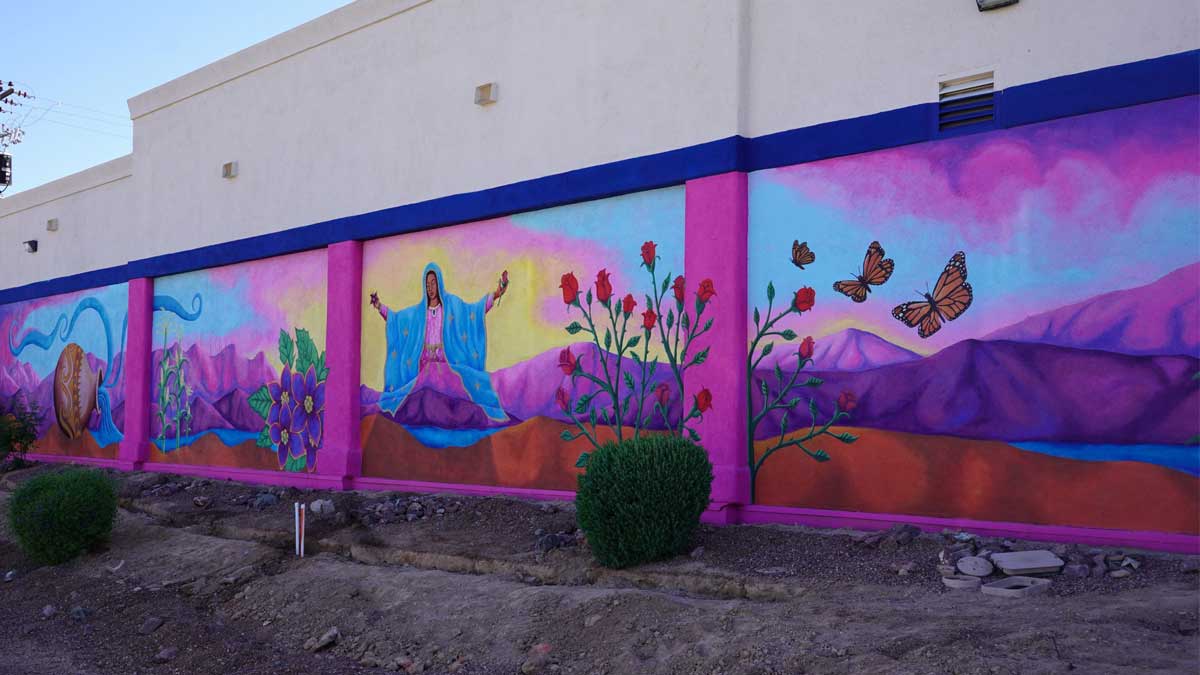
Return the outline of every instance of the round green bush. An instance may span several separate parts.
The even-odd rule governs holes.
[[[585,474],[579,476],[576,506],[578,523],[597,559],[605,567],[620,568],[671,557],[685,551],[709,502],[713,473],[706,451],[688,439],[666,435],[653,435],[604,445],[588,456]]]
[[[114,483],[99,471],[83,469],[69,469],[59,472],[42,474],[24,483],[12,494],[9,504],[10,525],[22,550],[35,562],[54,565],[70,560],[108,537],[114,524],[117,508],[117,498]]]

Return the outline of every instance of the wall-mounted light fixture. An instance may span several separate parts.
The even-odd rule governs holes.
[[[498,84],[494,82],[478,85],[475,89],[474,104],[484,106],[492,104],[496,102],[498,98]]]
[[[46,225],[46,230],[49,232],[53,232],[58,231],[59,227],[59,220],[56,218],[52,218],[47,220]]]
[[[227,162],[222,165],[222,178],[229,179],[235,178],[238,174],[238,163],[234,161],[232,162]]]
[[[978,10],[982,12],[996,9],[1019,3],[1019,0],[976,0]]]
[[[27,253],[36,253],[38,249],[38,240],[34,239],[32,240],[28,240],[23,242],[24,248]]]

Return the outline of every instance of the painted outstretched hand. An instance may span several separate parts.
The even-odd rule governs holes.
[[[498,282],[498,285],[493,295],[493,299],[496,301],[500,300],[506,292],[509,283],[507,270],[504,270]]]

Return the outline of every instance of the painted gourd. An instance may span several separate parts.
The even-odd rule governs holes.
[[[84,351],[78,344],[70,343],[63,348],[57,363],[54,376],[54,404],[57,423],[67,438],[73,439],[77,437],[87,428],[92,413],[96,406],[98,388],[103,378],[103,367],[94,373]]]

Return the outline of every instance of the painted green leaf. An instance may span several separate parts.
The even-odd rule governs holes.
[[[580,455],[575,464],[575,468],[586,468],[588,461],[590,457],[590,453],[585,452]]]
[[[790,341],[794,340],[798,336],[792,329],[786,329],[780,333],[785,340]]]
[[[673,327],[675,320],[675,315],[673,309],[669,309],[666,323],[668,331]]]
[[[685,331],[689,329],[690,323],[690,317],[686,312],[682,312],[679,318],[680,324]]]
[[[629,390],[633,390],[636,388],[634,382],[632,375],[628,370],[623,373],[624,382]]]
[[[754,309],[753,319],[756,326],[760,325],[760,314],[759,310],[756,306]]]
[[[296,343],[297,353],[295,370],[301,374],[306,373],[310,367],[316,367],[319,356],[318,350],[309,333],[306,329],[296,328]]]
[[[709,354],[709,348],[706,347],[705,349],[695,355],[692,359],[689,365],[697,365],[702,364],[706,361]]]
[[[812,458],[819,462],[825,462],[830,460],[829,455],[823,450],[817,450],[812,453]]]
[[[328,379],[329,371],[326,365],[326,352],[321,352],[317,362],[317,376],[319,381],[324,381]]]
[[[573,440],[576,436],[569,430],[564,429],[561,433],[560,436],[561,439],[568,442]]]
[[[610,350],[612,342],[611,330],[606,329],[604,340],[604,346],[605,350]]]
[[[301,457],[297,458],[289,456],[284,467],[284,471],[293,472],[303,472],[306,468],[306,457]]]
[[[595,394],[586,394],[580,397],[576,404],[575,409],[575,414],[582,414],[586,412]]]
[[[249,398],[248,403],[253,411],[265,420],[268,418],[272,400],[267,386],[265,385],[256,390]]]
[[[772,282],[768,282],[767,293],[767,297],[769,301],[773,301],[776,293]]]
[[[774,367],[774,373],[777,378],[781,383],[784,378],[784,374],[779,364],[777,362]]]
[[[582,325],[578,321],[574,321],[564,328],[569,334],[573,335],[577,334],[583,330]]]
[[[774,343],[767,343],[762,350],[761,356],[765,357],[773,351],[774,347]]]
[[[857,436],[849,433],[843,432],[834,436],[843,443],[852,443],[857,440]]]
[[[713,318],[709,318],[706,322],[703,329],[704,331],[708,331],[712,327],[713,323]]]
[[[272,448],[273,444],[270,437],[269,427],[264,427],[257,438],[256,443],[257,446],[263,448]]]
[[[631,358],[637,365],[641,365],[642,361],[641,356],[636,352],[631,352]]]
[[[698,443],[701,441],[701,436],[693,428],[689,427],[685,427],[688,434],[690,438],[693,442]]]
[[[663,278],[661,293],[665,294],[670,286],[671,280],[670,273]]]
[[[289,368],[293,366],[295,353],[294,348],[294,344],[291,336],[288,332],[281,329],[278,342],[280,361]]]
[[[635,347],[640,343],[641,337],[640,335],[634,335],[628,342],[626,346],[627,349],[631,349]]]
[[[814,419],[818,412],[818,408],[815,399],[810,399],[810,412]]]
[[[765,380],[760,380],[760,391],[764,397],[768,395],[769,391],[768,385]]]
[[[819,386],[823,384],[823,380],[819,378],[814,377],[810,377],[800,386],[809,387],[815,387]]]
[[[586,294],[586,304],[590,307],[593,301],[593,297],[592,290],[589,288]]]

